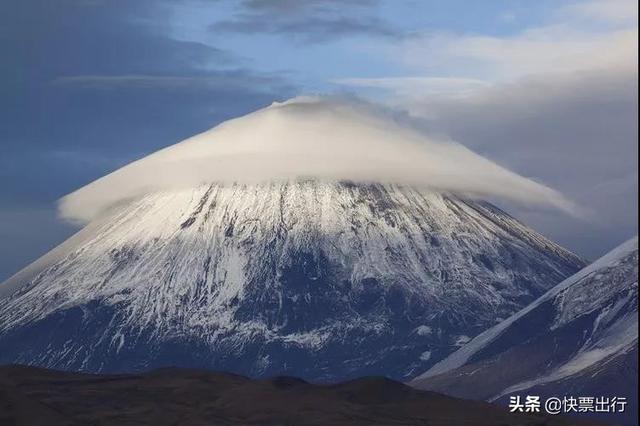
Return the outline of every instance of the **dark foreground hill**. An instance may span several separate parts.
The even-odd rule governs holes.
[[[327,386],[315,385],[295,378],[281,377],[265,380],[253,380],[241,376],[197,370],[163,369],[135,375],[94,375],[63,372],[15,365],[0,367],[0,425],[7,425],[181,425],[506,425],[566,425],[595,423],[577,423],[571,419],[536,415],[510,414],[506,409],[483,402],[457,399],[426,391],[420,391],[388,379],[372,377]]]

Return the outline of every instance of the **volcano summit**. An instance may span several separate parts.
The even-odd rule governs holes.
[[[319,381],[334,381],[364,375],[382,375],[405,380],[427,369],[479,333],[522,308],[585,264],[582,260],[517,221],[481,197],[502,197],[526,203],[546,203],[571,211],[571,204],[556,192],[502,168],[456,144],[432,141],[366,108],[318,100],[304,99],[278,104],[220,126],[126,166],[62,199],[62,216],[87,223],[81,231],[0,286],[0,363],[17,362],[54,368],[100,372],[132,372],[163,366],[204,367],[258,377],[284,374]]]

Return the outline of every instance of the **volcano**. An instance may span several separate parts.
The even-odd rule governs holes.
[[[272,145],[243,157],[228,152],[211,163],[205,148],[214,141],[242,124],[242,134],[233,133],[242,149],[270,135],[276,142],[290,121],[296,137],[337,139],[335,124],[318,133],[317,123],[334,114],[349,122],[349,131],[338,136],[354,138],[353,127],[371,127],[372,120],[335,110],[289,115],[274,107],[240,122],[228,124],[127,166],[62,200],[63,215],[88,222],[81,231],[0,286],[0,363],[19,363],[59,369],[106,373],[142,371],[167,366],[214,369],[255,377],[289,375],[321,383],[368,375],[382,375],[404,381],[426,370],[485,329],[505,319],[584,266],[584,262],[477,195],[486,188],[461,183],[489,175],[503,193],[513,182],[514,193],[524,189],[545,197],[554,193],[480,158],[451,184],[419,185],[417,172],[404,181],[393,178],[410,163],[396,157],[385,176],[395,182],[374,182],[368,174],[385,151],[375,147],[360,154],[369,165],[350,180],[345,168],[312,168],[312,176],[302,176],[297,168],[261,164],[278,156]],[[224,180],[209,168],[235,170],[226,161],[253,173],[251,181],[235,180],[240,172],[227,173]],[[364,135],[373,137],[387,127],[378,126]],[[325,162],[331,153],[323,149],[316,161]],[[295,108],[309,109],[308,101]],[[182,179],[174,179],[179,169]]]

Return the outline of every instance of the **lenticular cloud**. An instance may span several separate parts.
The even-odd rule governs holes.
[[[385,116],[367,106],[352,102],[313,98],[297,98],[283,103],[277,103],[242,117],[225,122],[214,128],[136,161],[62,198],[60,205],[61,216],[74,221],[89,222],[111,207],[151,192],[188,188],[214,182],[228,183],[232,182],[255,183],[264,181],[309,178],[404,184],[480,197],[497,197],[523,203],[553,206],[569,212],[573,211],[573,205],[556,191],[510,171],[453,142],[434,140]]]

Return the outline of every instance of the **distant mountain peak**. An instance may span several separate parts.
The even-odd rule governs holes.
[[[548,396],[618,396],[627,398],[630,404],[627,417],[631,418],[637,410],[638,285],[638,238],[634,237],[556,286],[519,312],[477,336],[467,344],[412,381],[417,388],[440,391],[456,396],[500,401],[515,393]]]

